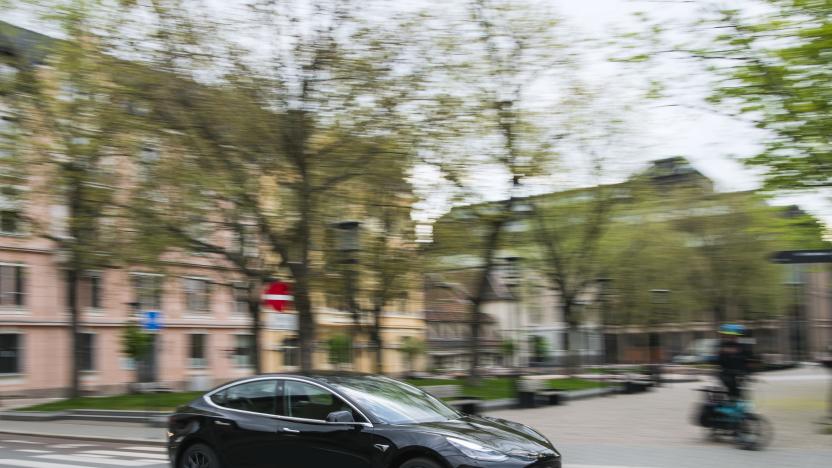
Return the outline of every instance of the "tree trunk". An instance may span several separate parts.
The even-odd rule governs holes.
[[[261,347],[261,332],[262,328],[261,311],[261,300],[262,282],[257,278],[250,278],[248,282],[248,308],[251,319],[251,331],[253,338],[252,360],[253,360],[255,374],[260,374],[263,372]]]
[[[295,282],[295,289],[294,300],[298,315],[299,325],[298,335],[300,350],[301,371],[308,372],[314,369],[315,324],[309,294],[309,288],[305,265],[299,265],[292,270]]]
[[[371,338],[376,349],[375,358],[375,372],[382,375],[384,371],[383,366],[383,344],[381,336],[381,325],[382,307],[376,306],[373,311],[374,317],[373,328],[371,334]]]
[[[70,323],[70,336],[71,362],[70,368],[71,378],[69,393],[69,398],[78,398],[81,394],[81,386],[80,377],[81,359],[79,334],[80,328],[80,321],[77,295],[79,274],[78,269],[74,267],[70,267],[67,271],[66,284],[69,305]]]
[[[566,327],[564,337],[564,344],[565,358],[564,362],[565,366],[565,370],[568,375],[572,375],[576,372],[577,366],[577,356],[573,349],[574,345],[573,335],[578,321],[573,316],[573,305],[571,299],[565,299],[562,306],[564,323]]]
[[[499,220],[492,224],[492,228],[487,240],[484,253],[485,264],[479,278],[474,298],[469,298],[471,302],[471,324],[469,346],[470,361],[469,374],[469,381],[474,385],[478,384],[479,376],[480,330],[481,331],[482,314],[481,309],[483,300],[489,285],[489,278],[494,261],[493,257],[499,243],[500,236],[504,222]],[[510,202],[508,209],[509,214],[512,206]]]

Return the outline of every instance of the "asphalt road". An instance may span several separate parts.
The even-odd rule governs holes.
[[[31,468],[104,468],[127,467],[156,468],[169,467],[163,446],[146,446],[142,445],[75,441],[63,438],[59,439],[5,435],[0,434],[0,467]]]

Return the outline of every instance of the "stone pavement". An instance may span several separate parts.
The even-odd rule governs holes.
[[[528,410],[495,411],[487,414],[528,424],[548,436],[563,453],[568,466],[668,467],[679,468],[758,466],[801,467],[828,466],[832,455],[832,435],[821,434],[817,420],[825,413],[829,379],[828,372],[813,367],[763,374],[752,387],[752,395],[758,411],[770,419],[776,431],[772,447],[762,452],[743,452],[730,444],[705,441],[704,430],[691,423],[691,418],[701,397],[695,390],[709,382],[670,385],[642,394],[613,396],[569,403],[565,406]]]
[[[69,421],[55,421],[45,422],[0,420],[0,434],[13,435],[38,435],[90,440],[109,441],[131,441],[137,443],[164,444],[165,440],[165,429],[133,423],[116,424]]]

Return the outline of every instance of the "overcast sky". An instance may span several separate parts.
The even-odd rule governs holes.
[[[646,103],[638,108],[634,121],[633,151],[627,153],[628,162],[613,178],[623,178],[650,160],[673,156],[684,156],[690,159],[695,167],[715,181],[719,190],[730,191],[755,189],[759,184],[759,177],[751,170],[743,166],[739,159],[755,154],[764,135],[747,124],[705,109],[703,99],[706,95],[708,79],[700,68],[672,62],[665,64],[668,76],[678,75],[681,84],[670,91],[675,96],[668,102]],[[614,39],[617,32],[637,30],[640,24],[632,14],[639,11],[647,12],[651,17],[660,19],[669,27],[685,24],[710,5],[719,4],[718,0],[538,0],[556,8],[577,35],[597,40]],[[620,75],[620,70],[606,61],[602,47],[584,52],[582,73],[587,79],[600,83]],[[779,203],[796,202],[832,226],[832,204],[828,198],[815,194],[807,194],[802,196],[778,199]],[[37,20],[20,11],[2,11],[0,19],[45,32]],[[235,0],[209,0],[219,16],[233,16]],[[757,0],[732,0],[725,4],[732,7],[743,6],[753,12],[761,11]],[[439,203],[432,203],[424,216],[434,216],[443,209]],[[490,178],[488,173],[480,175],[483,190],[488,191]],[[569,181],[573,185],[585,185],[590,182],[577,177]],[[435,0],[409,0],[408,4],[416,6]],[[675,28],[683,34],[684,28]],[[677,38],[683,42],[686,38],[682,36]]]

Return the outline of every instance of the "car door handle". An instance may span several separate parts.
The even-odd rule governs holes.
[[[233,425],[230,423],[218,420],[213,421],[216,425],[229,427]]]
[[[284,432],[294,434],[300,434],[301,431],[285,427],[281,429]]]

